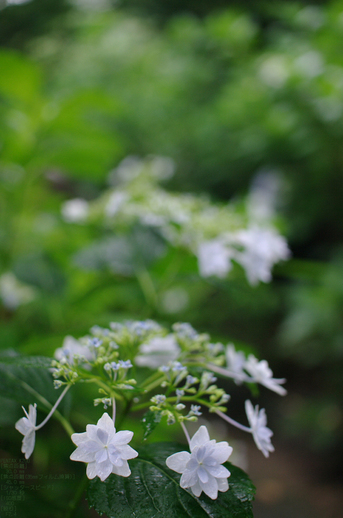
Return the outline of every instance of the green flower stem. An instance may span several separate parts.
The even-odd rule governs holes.
[[[150,391],[160,385],[164,378],[164,375],[162,375],[162,376],[153,382],[151,382],[146,388],[145,386],[144,392],[146,393]]]
[[[105,391],[110,393],[110,398],[112,398],[114,397],[119,400],[122,401],[124,400],[124,397],[120,395],[120,394],[110,387],[105,383],[101,380],[95,377],[89,379],[89,382],[93,382],[103,389]]]
[[[156,309],[157,305],[157,299],[158,299],[156,290],[150,275],[146,269],[141,268],[135,271],[135,274],[142,291],[146,300],[148,304],[151,308]]]
[[[53,405],[46,399],[34,389],[25,382],[21,380],[21,385],[29,392],[35,396],[35,398],[39,401],[46,407],[50,410],[53,408]],[[57,419],[65,429],[69,436],[73,434],[75,432],[74,431],[71,425],[67,419],[57,410],[56,409],[53,415],[54,415],[55,419]]]
[[[63,391],[58,398],[54,405],[51,409],[49,413],[43,421],[38,425],[35,428],[36,431],[43,427],[53,414],[56,410],[58,406],[62,400],[66,393],[69,389],[71,385],[66,385],[66,386]]]
[[[72,518],[77,510],[79,506],[79,504],[86,489],[88,485],[89,481],[86,475],[84,475],[76,489],[74,497],[70,503],[68,505],[68,509],[65,515],[65,518]]]
[[[165,401],[166,402],[170,403],[186,401],[187,402],[192,402],[197,403],[201,405],[203,405],[211,409],[213,408],[213,405],[207,401],[197,397],[191,396],[184,396],[180,398],[176,397],[167,397]],[[138,411],[146,408],[152,405],[151,401],[147,401],[147,402],[136,405],[132,407],[132,411]]]
[[[156,378],[160,378],[164,377],[163,373],[162,373],[159,371],[156,372],[148,378],[142,383],[141,387],[144,388],[147,383],[148,385],[152,382],[156,380]]]

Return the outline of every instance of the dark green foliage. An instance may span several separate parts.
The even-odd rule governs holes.
[[[26,406],[36,403],[38,407],[46,412],[50,410],[50,406],[56,401],[61,391],[54,389],[52,376],[49,370],[51,363],[51,358],[35,356],[21,356],[10,351],[5,351],[0,357],[0,396],[17,401],[21,405]]]
[[[131,518],[135,516],[143,518],[252,518],[252,501],[254,497],[255,488],[245,473],[240,469],[228,463],[224,465],[232,472],[229,481],[229,490],[224,493],[219,493],[218,499],[213,501],[203,494],[197,499],[190,491],[182,489],[179,485],[180,475],[168,469],[165,463],[165,459],[172,454],[183,450],[182,446],[174,443],[154,443],[141,448],[138,457],[130,461],[131,475],[127,478],[111,475],[104,483],[97,479],[91,481],[88,490],[88,503],[101,514],[105,513],[110,518]]]
[[[143,428],[144,432],[143,437],[145,440],[149,436],[160,422],[162,417],[160,412],[153,411],[149,411],[145,413],[141,421]]]

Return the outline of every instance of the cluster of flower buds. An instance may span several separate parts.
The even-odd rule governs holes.
[[[171,331],[152,321],[113,323],[107,328],[93,327],[88,335],[78,340],[67,336],[62,347],[56,350],[51,369],[56,389],[65,386],[48,415],[40,425],[36,425],[36,406],[30,405],[28,414],[16,423],[17,430],[24,435],[22,450],[27,459],[33,452],[35,440],[35,432],[47,422],[70,387],[78,382],[92,383],[97,387],[98,393],[94,400],[95,405],[103,404],[105,410],[112,406],[112,418],[105,412],[96,425],[87,425],[86,432],[72,434],[72,439],[77,447],[70,459],[87,463],[87,475],[90,479],[97,476],[103,481],[112,473],[125,477],[130,475],[130,469],[127,461],[139,455],[128,444],[131,440],[133,433],[129,431],[115,431],[116,407],[133,412],[148,411],[156,416],[156,423],[165,417],[168,424],[180,423],[189,443],[190,451],[173,455],[167,459],[167,466],[181,474],[181,486],[192,490],[195,496],[199,496],[203,490],[210,498],[216,498],[219,491],[227,491],[229,471],[221,465],[230,456],[232,448],[225,442],[216,445],[214,441],[210,441],[206,427],[201,426],[191,440],[184,424],[188,421],[197,421],[205,410],[215,414],[234,426],[251,434],[258,447],[266,457],[273,449],[271,442],[272,431],[267,427],[265,410],[253,405],[249,399],[245,404],[248,427],[229,417],[227,408],[231,396],[219,385],[220,377],[231,378],[235,384],[258,383],[281,395],[285,395],[284,379],[275,379],[266,361],[259,361],[252,355],[247,356],[241,351],[237,351],[232,344],[211,343],[209,335],[197,333],[189,323],[175,323]]]

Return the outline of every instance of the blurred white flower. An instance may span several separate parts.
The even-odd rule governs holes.
[[[19,281],[14,274],[10,272],[6,272],[0,276],[0,297],[5,307],[12,310],[16,309],[20,305],[30,302],[35,298],[35,290],[31,287]]]
[[[83,223],[87,219],[89,212],[89,204],[86,200],[79,198],[75,198],[64,202],[61,208],[61,213],[64,220],[69,223]]]
[[[116,432],[113,421],[107,413],[104,413],[102,417],[98,420],[97,425],[88,424],[86,428],[86,432],[72,434],[71,439],[77,447],[71,455],[69,459],[87,463],[86,475],[91,480],[97,476],[103,481],[112,473],[125,477],[128,477],[131,473],[127,460],[135,458],[139,455],[133,448],[128,445],[133,436],[133,432],[127,430]]]
[[[234,378],[236,382],[238,382],[246,380],[246,375],[243,370],[245,365],[246,359],[245,354],[241,351],[236,351],[236,350],[233,344],[228,344],[226,348],[225,353],[227,369],[229,372],[230,377]]]
[[[232,267],[230,259],[231,259],[231,254],[229,249],[224,245],[220,239],[214,239],[200,243],[197,253],[199,272],[202,277],[216,276],[220,278],[225,278]]]
[[[68,335],[64,339],[62,347],[55,350],[54,356],[56,360],[64,364],[74,365],[76,359],[91,361],[93,358],[93,354],[91,350],[88,346],[81,344],[78,340],[73,337]]]
[[[29,408],[29,413],[27,413],[24,407],[22,407],[26,416],[20,419],[16,422],[15,427],[20,433],[24,435],[21,452],[25,454],[25,458],[28,459],[31,455],[34,449],[35,443],[36,419],[37,415],[36,404],[32,405],[30,403]]]
[[[283,179],[279,171],[267,168],[259,170],[253,179],[247,199],[247,212],[250,221],[263,225],[264,224],[269,224],[275,215],[277,206],[280,201],[280,196],[284,183]]]
[[[104,210],[106,216],[109,217],[114,217],[120,210],[125,202],[127,202],[129,198],[128,194],[122,191],[121,191],[116,190],[111,193]]]
[[[232,448],[225,441],[217,443],[215,440],[210,440],[207,428],[202,425],[190,440],[190,447],[191,453],[185,451],[173,454],[166,459],[167,466],[172,470],[182,474],[180,485],[183,488],[191,488],[193,494],[197,497],[201,496],[202,491],[212,499],[216,499],[218,495],[218,491],[225,492],[229,488],[227,479],[231,474],[222,464],[227,461],[232,452]]]
[[[285,238],[272,229],[256,227],[252,227],[237,232],[234,237],[236,241],[243,249],[241,252],[237,252],[235,256],[236,261],[244,268],[250,285],[256,285],[259,281],[266,282],[270,282],[272,277],[271,272],[273,265],[281,260],[285,260],[289,258],[290,252]]]
[[[184,288],[180,287],[174,287],[164,292],[161,297],[161,304],[164,312],[172,314],[173,313],[177,313],[182,311],[188,307],[189,303],[189,297],[187,292]]]
[[[259,406],[257,404],[254,408],[250,400],[247,400],[245,403],[246,414],[250,425],[252,434],[257,447],[262,452],[265,457],[269,457],[269,452],[273,452],[274,448],[271,443],[271,439],[273,432],[266,426],[267,422],[267,418],[265,413],[265,409],[259,410]]]
[[[255,356],[251,354],[245,364],[246,371],[250,374],[254,381],[261,384],[267,388],[277,393],[282,396],[288,394],[285,388],[280,386],[287,381],[284,379],[279,379],[273,378],[273,373],[269,366],[267,361],[263,360],[259,361]]]
[[[172,361],[176,360],[180,352],[180,348],[175,338],[172,334],[162,337],[154,337],[147,343],[141,344],[138,354],[135,359],[135,363],[140,367],[148,367],[154,369],[167,364]]]

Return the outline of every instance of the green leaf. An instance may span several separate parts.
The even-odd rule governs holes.
[[[158,412],[149,410],[149,411],[145,413],[141,421],[143,428],[144,432],[143,439],[145,440],[153,431],[160,422],[162,417],[161,412]]]
[[[8,398],[17,401],[22,405],[37,403],[37,407],[46,411],[58,398],[60,391],[55,389],[53,385],[53,379],[49,370],[51,366],[51,359],[43,356],[22,356],[18,355],[12,351],[5,351],[0,356],[0,396]]]
[[[253,518],[251,503],[254,497],[255,488],[246,474],[239,468],[228,463],[224,465],[232,472],[229,481],[229,491],[220,494],[215,501],[203,494],[198,498],[193,495],[191,491],[182,489],[179,484],[180,475],[168,469],[165,463],[165,459],[172,454],[185,449],[176,443],[154,443],[141,448],[137,458],[129,461],[132,474],[127,479],[113,474],[103,483],[97,478],[91,481],[88,490],[88,499],[90,506],[95,508],[100,514],[104,513],[110,518],[190,518]]]

